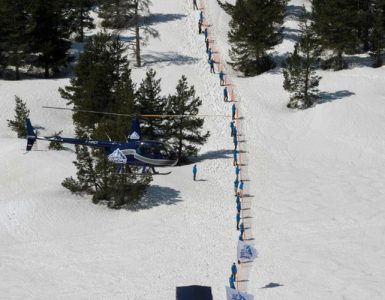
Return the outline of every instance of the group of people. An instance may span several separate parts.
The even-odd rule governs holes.
[[[237,111],[236,105],[233,102],[231,109],[231,117],[232,119],[230,123],[231,135],[233,139],[234,148],[233,153],[233,165],[235,169],[234,193],[236,198],[236,207],[237,211],[236,218],[236,229],[240,231],[239,240],[243,241],[245,229],[243,222],[241,222],[241,208],[242,210],[241,200],[243,193],[244,185],[244,181],[241,179],[240,174],[241,169],[238,163],[238,131],[234,122],[236,117]],[[202,9],[200,10],[198,24],[198,34],[204,34],[206,48],[206,52],[208,56],[208,63],[210,67],[210,72],[215,74],[215,62],[213,56],[213,50],[210,44],[209,36],[207,26],[203,29],[203,22],[204,18]],[[220,86],[224,86],[223,91],[223,97],[225,103],[233,100],[229,98],[229,92],[226,85],[224,72],[220,70],[218,75],[219,75]],[[229,282],[230,288],[236,289],[235,284],[237,277],[237,266],[235,262],[231,265],[231,275],[229,278]],[[197,0],[193,0],[193,10],[199,10]],[[195,164],[193,167],[193,179],[196,180],[197,168]]]

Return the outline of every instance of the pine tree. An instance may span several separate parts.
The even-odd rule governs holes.
[[[156,72],[151,68],[146,74],[146,78],[142,81],[136,93],[136,111],[140,114],[163,114],[165,109],[166,99],[160,95],[161,90],[160,83],[161,79],[156,79]],[[164,120],[161,118],[144,118],[141,122],[141,131],[143,138],[151,140],[158,140],[164,133]]]
[[[20,138],[27,138],[26,120],[29,116],[30,111],[27,107],[25,102],[21,99],[19,97],[15,96],[15,116],[14,120],[7,120],[8,124],[8,125],[11,129],[17,133],[17,137]]]
[[[271,57],[266,52],[282,41],[282,27],[286,2],[285,0],[237,0],[233,8],[229,3],[222,4],[231,15],[232,19],[230,23],[231,30],[228,34],[228,38],[231,45],[230,56],[232,60],[231,65],[237,70],[243,72],[246,76],[250,76],[262,73],[274,67],[275,63]]]
[[[28,58],[29,50],[28,44],[29,38],[28,34],[29,32],[27,8],[27,2],[20,0],[0,0],[0,52],[1,64],[4,69],[7,65],[15,68],[15,78],[16,80],[20,79],[20,68],[26,64],[26,59]]]
[[[72,30],[77,33],[77,38],[79,42],[84,42],[84,29],[92,29],[96,27],[93,22],[93,18],[90,16],[90,12],[96,1],[94,0],[71,0],[70,5],[72,9],[71,12],[71,17],[72,17],[71,21],[73,29]]]
[[[71,26],[70,19],[68,16],[67,4],[63,1],[59,0],[53,0],[49,1],[45,0],[35,0],[30,3],[31,43],[31,50],[35,55],[33,65],[44,69],[44,75],[47,79],[50,75],[50,69],[53,73],[58,72],[60,67],[65,66],[71,59],[68,53],[71,43],[69,39],[71,32]]]
[[[372,47],[371,56],[374,58],[373,67],[378,67],[382,66],[383,62],[383,58],[385,45],[385,0],[373,0],[370,11],[373,18],[373,27],[370,33],[369,37]]]
[[[318,87],[321,77],[316,75],[315,69],[320,52],[319,45],[311,26],[303,16],[300,25],[300,30],[301,34],[299,40],[295,45],[294,51],[287,59],[284,66],[284,89],[290,92],[291,94],[290,100],[287,106],[290,108],[306,108],[312,106],[315,101],[319,98],[319,94]]]
[[[80,55],[79,62],[75,68],[75,76],[71,81],[71,85],[60,90],[63,97],[73,104],[75,108],[103,112],[112,112],[126,114],[133,114],[134,104],[134,87],[128,67],[127,59],[124,55],[124,44],[116,37],[102,33],[90,38],[85,46],[84,53]],[[109,162],[104,151],[99,149],[90,150],[84,146],[76,146],[77,159],[75,163],[77,170],[77,180],[71,177],[64,180],[62,185],[74,192],[84,192],[92,195],[94,204],[106,199],[109,206],[115,208],[138,200],[151,180],[151,175],[137,178],[135,175],[117,174],[115,165]],[[126,119],[100,114],[87,114],[78,112],[73,115],[74,122],[76,126],[76,133],[79,138],[105,139],[106,134],[114,140],[120,140],[127,135],[130,124]]]
[[[159,35],[158,31],[151,27],[150,20],[150,10],[151,0],[107,0],[102,6],[99,16],[104,19],[102,24],[104,27],[118,29],[127,29],[133,32],[135,39],[129,43],[129,47],[132,51],[135,57],[137,66],[142,67],[141,56],[141,47],[147,44],[150,37],[158,37]]]
[[[345,52],[354,52],[357,47],[358,43],[357,7],[353,1],[349,0],[341,0],[337,1],[333,0],[312,0],[312,5],[314,25],[314,29],[316,33],[320,38],[320,42],[324,49],[334,50],[335,56],[323,64],[325,68],[333,67],[336,70],[340,70],[346,68],[347,64],[342,57]]]
[[[173,119],[169,119],[166,124],[166,137],[177,152],[178,157],[181,162],[186,162],[191,155],[196,155],[198,150],[197,145],[203,145],[207,140],[209,136],[209,132],[201,133],[204,121],[202,118],[194,117],[180,117]],[[166,108],[167,114],[178,115],[189,115],[193,116],[198,114],[202,102],[199,98],[195,96],[195,90],[193,86],[188,87],[187,78],[182,76],[177,85],[175,95],[170,95],[167,100],[167,104]]]

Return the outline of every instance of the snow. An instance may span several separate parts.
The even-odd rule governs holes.
[[[47,135],[63,129],[63,135],[73,135],[70,113],[41,109],[42,105],[65,106],[57,89],[69,84],[69,79],[0,81],[2,104],[0,108],[0,250],[0,290],[2,299],[92,299],[167,300],[175,298],[175,286],[198,284],[212,286],[214,299],[224,299],[231,265],[235,259],[238,234],[235,230],[235,203],[233,195],[234,170],[231,157],[232,141],[229,135],[229,118],[206,118],[205,127],[212,135],[197,157],[198,181],[192,182],[192,165],[172,168],[172,175],[155,177],[147,197],[137,209],[116,211],[91,203],[90,198],[73,195],[60,185],[64,178],[75,174],[73,151],[47,151],[47,145],[39,141],[38,150],[25,154],[25,140],[17,140],[4,121],[13,117],[14,94],[27,101],[33,124],[42,126],[41,133]],[[258,260],[241,266],[239,287],[259,299],[384,299],[385,257],[382,250],[385,245],[385,207],[382,196],[385,192],[385,184],[381,175],[385,172],[384,145],[385,105],[383,91],[384,68],[372,69],[359,62],[347,70],[336,72],[322,71],[320,88],[326,101],[306,111],[292,111],[287,109],[288,94],[282,88],[283,76],[279,68],[253,78],[237,77],[225,63],[228,59],[227,33],[229,18],[213,1],[204,1],[211,34],[226,70],[231,75],[241,119],[239,123],[242,143],[242,174],[246,188],[245,209],[246,237],[260,252]],[[147,68],[154,68],[162,79],[163,94],[173,93],[178,80],[184,73],[203,101],[201,113],[230,114],[231,103],[223,103],[218,77],[210,74],[204,49],[204,37],[198,35],[197,20],[190,1],[153,0],[154,25],[160,34],[160,39],[151,39],[143,54],[144,67],[133,72],[134,80],[139,83]],[[292,49],[293,41],[288,39],[274,49],[277,55],[284,55]],[[293,9],[297,9],[308,1],[290,1]],[[286,25],[295,30],[295,19],[289,16]]]

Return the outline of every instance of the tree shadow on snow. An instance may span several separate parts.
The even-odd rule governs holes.
[[[347,90],[339,90],[341,91],[331,92],[333,93],[327,92],[321,92],[320,94],[320,98],[317,102],[317,104],[320,104],[334,101],[340,99],[352,96],[353,95],[355,95],[356,94],[352,92]]]
[[[218,150],[214,151],[209,151],[201,155],[200,155],[194,159],[194,162],[199,162],[210,159],[228,159],[232,158],[232,156],[233,150]]]
[[[147,25],[154,25],[160,23],[165,23],[174,21],[179,20],[188,16],[184,14],[170,14],[156,13],[144,18]]]
[[[180,197],[180,191],[168,187],[164,187],[156,185],[151,185],[153,186],[149,186],[145,194],[141,200],[137,203],[131,205],[126,208],[129,210],[137,211],[139,210],[150,209],[162,205],[173,205],[178,202],[182,201]]]
[[[187,65],[196,63],[200,59],[189,56],[179,54],[176,52],[153,52],[151,53],[142,55],[143,63],[144,66],[151,66],[155,64],[161,63],[167,65],[167,66],[174,65]]]
[[[304,6],[294,5],[288,5],[286,8],[285,14],[285,18],[292,20],[298,20],[300,17],[305,11],[303,7]]]

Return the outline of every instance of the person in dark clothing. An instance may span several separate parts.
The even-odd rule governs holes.
[[[209,63],[210,65],[210,72],[215,74],[214,63],[215,63],[213,59],[211,59]]]
[[[238,164],[237,159],[237,152],[235,149],[233,152],[233,164],[234,166]]]
[[[208,32],[207,27],[206,27],[203,33],[204,33],[205,38],[205,42],[208,41]]]
[[[234,121],[231,121],[230,124],[231,133],[231,137],[233,137],[234,131],[235,124],[234,126]]]
[[[239,230],[240,218],[241,220],[240,216],[240,213],[237,212],[236,219],[236,229]]]
[[[193,173],[193,180],[196,181],[197,168],[196,163],[193,167],[192,171]]]
[[[209,63],[212,58],[212,52],[211,48],[209,48],[207,53],[208,55],[208,61]]]
[[[231,276],[233,277],[234,281],[236,281],[237,273],[237,267],[235,263],[236,262],[234,262],[231,267],[231,271],[232,275]]]
[[[193,0],[193,8],[194,10],[198,10],[197,1],[195,0]]]
[[[209,45],[209,39],[207,39],[205,40],[206,48],[206,53],[208,53]]]
[[[229,101],[228,100],[228,91],[226,86],[223,91],[224,99],[225,102]]]
[[[200,35],[202,32],[202,26],[201,22],[198,22],[198,31]]]
[[[236,107],[234,103],[232,106],[232,120],[236,119],[235,118],[236,111]]]
[[[224,78],[224,74],[222,70],[221,70],[219,74],[220,84],[220,86],[224,86],[225,85]]]

